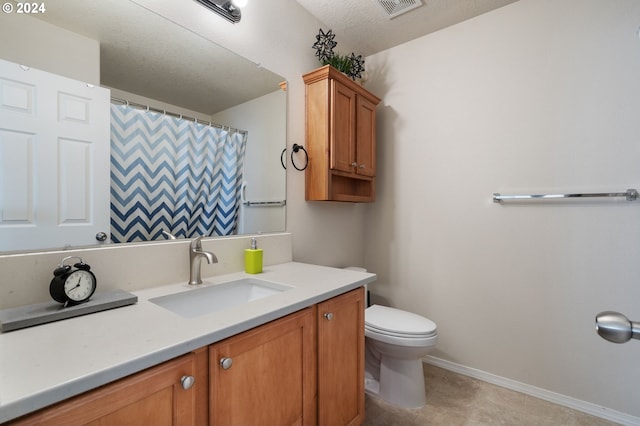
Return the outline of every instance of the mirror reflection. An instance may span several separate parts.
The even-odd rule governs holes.
[[[0,81],[4,98],[0,100],[0,165],[0,252],[70,247],[169,238],[190,238],[194,236],[283,231],[285,227],[285,171],[279,161],[286,139],[286,92],[283,78],[129,1],[95,2],[64,0],[47,5],[47,12],[36,16],[0,14],[0,36],[13,42],[0,47],[1,70]],[[50,105],[40,104],[48,87],[61,84]],[[34,101],[32,118],[20,118],[24,99]],[[48,109],[59,129],[41,125],[41,113]],[[109,149],[104,158],[93,141],[106,139]],[[107,125],[95,126],[95,114],[106,117]],[[69,130],[72,126],[85,130],[89,127],[96,135]],[[38,227],[45,219],[52,223],[53,230]],[[46,137],[55,142],[45,150],[41,147]],[[27,72],[14,70],[19,64],[33,67]],[[23,81],[27,74],[38,82]],[[42,195],[50,192],[54,194],[45,200]],[[97,86],[89,89],[84,82]]]

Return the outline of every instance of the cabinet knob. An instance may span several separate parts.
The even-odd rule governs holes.
[[[195,378],[194,377],[189,375],[186,375],[181,377],[181,384],[184,390],[188,390],[189,389],[193,386],[195,382]]]
[[[328,320],[332,320],[333,318],[333,313],[329,312],[328,313],[324,313],[324,317]]]
[[[352,162],[351,165],[353,167],[357,167],[357,163],[356,162]]]
[[[359,168],[363,169],[367,166],[365,164],[361,164],[360,166],[359,164]]]
[[[232,358],[228,358],[224,357],[220,359],[220,365],[223,369],[227,370],[227,369],[231,368],[232,364],[233,363]]]

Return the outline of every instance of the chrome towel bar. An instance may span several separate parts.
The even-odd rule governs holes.
[[[247,184],[247,180],[242,182],[240,190],[241,202],[244,206],[251,207],[281,207],[286,206],[286,200],[260,201],[250,201],[245,198],[245,192]]]
[[[286,204],[286,200],[270,201],[248,201],[246,200],[242,202],[246,206],[250,207],[259,206],[278,207],[285,206]]]
[[[627,201],[635,201],[638,197],[638,191],[635,189],[629,189],[625,192],[611,193],[584,193],[562,194],[540,194],[518,195],[502,195],[499,193],[493,193],[493,202],[500,203],[505,200],[524,200],[547,199],[577,198],[604,197],[625,197]]]

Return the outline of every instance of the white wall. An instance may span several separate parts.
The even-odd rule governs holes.
[[[8,13],[0,13],[0,58],[13,62],[64,76],[96,85],[100,83],[100,60],[99,45],[97,41],[49,24],[26,14]]]
[[[493,192],[509,193],[622,191],[640,187],[640,3],[636,0],[522,0],[495,11],[367,58],[370,81],[367,87],[384,100],[378,110],[378,201],[366,211],[365,266],[380,277],[370,288],[378,300],[428,316],[437,323],[440,338],[435,357],[639,417],[640,341],[617,345],[604,341],[594,332],[594,317],[600,310],[618,310],[640,320],[640,202],[606,201],[494,205],[491,198]]]

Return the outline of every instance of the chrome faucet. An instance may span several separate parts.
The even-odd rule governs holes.
[[[168,232],[163,229],[162,231],[161,231],[164,236],[167,237],[168,240],[176,240],[177,238],[172,234]]]
[[[218,262],[217,258],[214,253],[203,250],[201,243],[202,235],[192,240],[190,244],[189,254],[190,262],[190,274],[189,285],[197,285],[202,284],[201,273],[201,261],[203,257],[206,259],[209,264]]]

